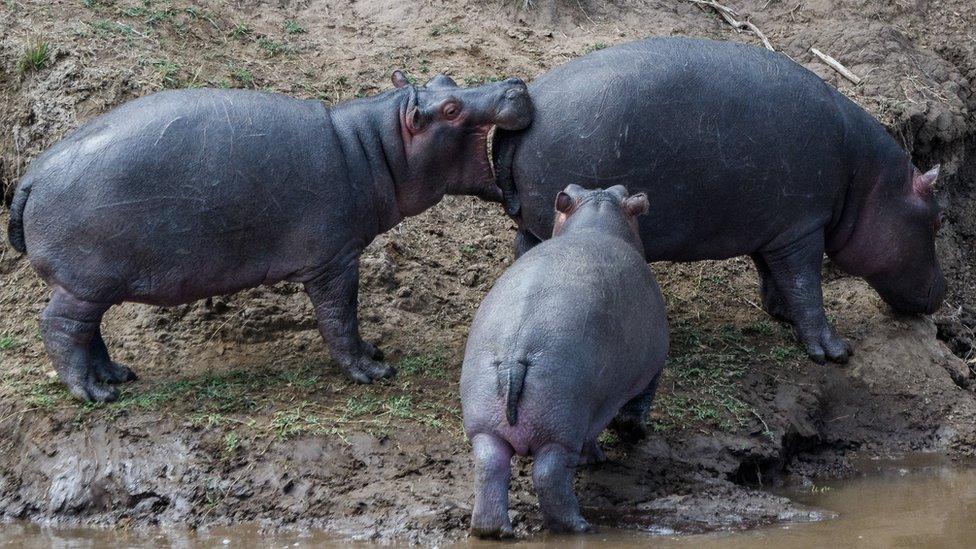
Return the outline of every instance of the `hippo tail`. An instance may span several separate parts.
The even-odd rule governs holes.
[[[22,181],[15,191],[10,207],[9,221],[8,226],[8,238],[13,248],[21,253],[27,253],[23,221],[23,215],[32,187],[32,179],[29,178]]]
[[[506,418],[509,425],[513,426],[517,423],[518,415],[518,405],[523,389],[524,381],[527,368],[527,364],[521,361],[515,361],[509,365],[508,372],[508,384],[506,408]]]

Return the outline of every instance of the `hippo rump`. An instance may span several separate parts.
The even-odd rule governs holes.
[[[423,86],[412,86],[399,70],[393,74],[394,90],[329,108],[322,103],[255,91],[202,89],[160,92],[129,102],[83,125],[36,159],[18,185],[10,210],[9,237],[14,248],[27,254],[32,265],[54,291],[41,317],[41,336],[61,381],[81,400],[108,401],[118,397],[114,383],[135,379],[131,370],[110,360],[99,326],[103,315],[112,305],[127,301],[170,306],[284,280],[303,283],[313,304],[319,328],[335,360],[349,378],[362,383],[394,374],[375,347],[360,338],[357,317],[358,259],[363,249],[379,234],[438,202],[445,193],[482,195],[490,199],[497,192],[492,176],[487,141],[494,126],[517,131],[530,123],[533,110],[523,82],[513,79],[469,89],[459,88],[449,77],[437,76]]]
[[[846,362],[851,350],[829,324],[823,309],[821,266],[824,252],[845,272],[865,278],[896,311],[914,314],[935,312],[942,300],[945,283],[935,253],[934,239],[943,215],[932,191],[938,168],[922,174],[876,120],[814,74],[780,54],[747,45],[689,38],[653,38],[598,51],[555,68],[528,85],[537,114],[530,129],[520,132],[498,132],[494,145],[498,182],[505,195],[506,210],[519,224],[515,253],[524,252],[551,232],[550,201],[567,178],[588,188],[619,184],[650,195],[651,213],[640,221],[640,233],[648,260],[692,261],[750,255],[758,269],[763,306],[771,315],[792,324],[799,341],[814,362]]]
[[[468,339],[461,373],[461,392],[464,428],[472,443],[476,470],[471,533],[483,537],[510,537],[513,533],[508,514],[510,463],[513,453],[534,456],[533,479],[545,525],[556,532],[580,532],[588,529],[573,491],[573,471],[578,463],[603,459],[596,438],[611,420],[647,408],[669,350],[666,316],[662,295],[644,256],[635,218],[647,212],[649,202],[644,194],[629,196],[624,186],[589,191],[572,184],[557,195],[553,238],[525,253],[499,278],[476,312]]]

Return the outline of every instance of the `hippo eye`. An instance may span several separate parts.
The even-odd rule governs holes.
[[[945,219],[945,212],[940,211],[936,218],[934,227],[936,232],[940,230],[944,223]]]
[[[443,116],[447,119],[453,119],[457,117],[460,111],[456,103],[451,102],[444,105],[442,110]]]

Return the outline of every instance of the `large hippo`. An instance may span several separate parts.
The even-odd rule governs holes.
[[[555,196],[556,216],[552,238],[523,255],[499,278],[476,312],[468,339],[461,373],[461,392],[464,426],[473,446],[476,471],[472,534],[483,537],[509,537],[513,534],[508,512],[510,461],[513,453],[534,456],[533,480],[546,526],[555,531],[581,532],[588,529],[573,491],[573,470],[578,463],[603,459],[596,438],[621,409],[645,408],[665,362],[668,346],[666,312],[659,288],[644,257],[636,218],[648,211],[648,198],[643,193],[629,196],[624,186],[589,191],[573,184]]]
[[[61,380],[78,399],[112,401],[118,393],[110,384],[135,379],[131,370],[110,360],[99,326],[104,313],[113,305],[125,301],[170,306],[284,280],[303,283],[317,315],[319,329],[336,361],[348,377],[362,383],[394,374],[375,347],[360,338],[357,317],[358,259],[363,249],[380,233],[437,203],[445,193],[481,195],[491,199],[497,194],[486,149],[492,128],[523,129],[532,121],[532,106],[524,84],[516,78],[465,90],[441,74],[419,88],[398,71],[393,73],[394,90],[329,108],[324,103],[253,91],[204,89],[160,92],[129,102],[83,125],[36,159],[18,186],[10,208],[9,237],[14,248],[24,253],[54,293],[41,316],[41,338]]]
[[[505,192],[507,212],[518,221],[517,254],[528,249],[551,232],[550,203],[564,181],[572,180],[588,188],[619,184],[651,196],[651,214],[641,221],[640,232],[648,260],[692,261],[750,255],[758,269],[763,306],[773,316],[791,322],[800,343],[815,362],[846,362],[851,350],[829,324],[823,309],[821,266],[824,251],[843,271],[865,278],[894,309],[906,313],[933,313],[940,305],[946,285],[935,254],[934,239],[943,214],[931,191],[939,169],[922,174],[876,120],[820,78],[782,55],[748,45],[687,38],[654,38],[605,49],[570,62],[543,75],[528,86],[537,114],[527,132],[499,132],[494,145],[499,185]]]

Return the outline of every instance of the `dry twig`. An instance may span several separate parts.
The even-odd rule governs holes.
[[[861,79],[844,66],[834,58],[822,52],[815,48],[811,47],[809,50],[826,64],[835,70],[844,77],[856,85],[860,83]]]
[[[765,47],[771,51],[775,51],[771,43],[760,29],[755,25],[748,21],[741,21],[737,19],[738,14],[735,10],[711,0],[687,0],[696,4],[710,7],[716,11],[729,25],[738,30],[745,30],[751,32],[759,37]]]

